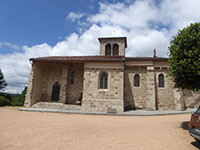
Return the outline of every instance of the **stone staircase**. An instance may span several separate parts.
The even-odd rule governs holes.
[[[39,102],[37,103],[33,105],[32,104],[32,108],[37,108],[52,109],[67,110],[81,110],[81,105],[72,105],[60,103],[50,102]]]
[[[198,97],[198,98],[193,100],[187,105],[185,106],[188,108],[198,108],[200,105],[200,97]]]
[[[197,92],[196,90],[196,92],[192,91],[184,91],[185,93],[184,92],[184,97],[185,103],[187,108],[198,108],[200,105],[200,91]]]

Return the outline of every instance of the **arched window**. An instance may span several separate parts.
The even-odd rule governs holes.
[[[118,56],[119,54],[119,48],[118,44],[114,44],[113,47],[113,56]]]
[[[159,84],[158,82],[159,86],[160,87],[164,87],[164,76],[161,72],[161,74],[159,74],[158,79]]]
[[[108,74],[106,72],[102,72],[100,75],[100,89],[107,89],[108,87]]]
[[[60,86],[58,82],[55,82],[52,88],[52,93],[51,100],[54,101],[59,101],[59,100]]]
[[[134,77],[134,85],[135,87],[139,87],[140,85],[140,76],[137,74],[135,74]]]
[[[111,55],[111,45],[109,44],[108,43],[105,47],[105,55],[107,56]]]

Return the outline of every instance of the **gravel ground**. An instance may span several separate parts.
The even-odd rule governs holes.
[[[88,115],[68,114],[50,113],[32,112],[18,111],[17,108],[0,108],[0,150],[123,150],[121,149],[129,150],[193,150],[200,149],[200,145],[190,136],[187,130],[187,125],[190,118],[190,114],[158,116],[110,116]]]

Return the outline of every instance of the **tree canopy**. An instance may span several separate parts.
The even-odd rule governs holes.
[[[27,90],[27,87],[25,87],[21,93],[22,94],[17,95],[12,97],[11,105],[16,106],[23,106],[24,103]]]
[[[170,44],[169,50],[170,54],[169,53],[170,71],[170,75],[172,76],[173,80],[175,83],[175,87],[177,88],[193,90],[199,90],[200,88],[200,23],[194,23],[189,26],[181,30],[179,30],[177,35],[173,37],[173,39]]]
[[[6,81],[5,80],[2,72],[0,68],[0,90],[4,89],[7,85]]]

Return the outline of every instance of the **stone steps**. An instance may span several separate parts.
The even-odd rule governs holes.
[[[34,108],[38,108],[53,109],[68,110],[81,110],[81,105],[71,105],[60,103],[46,102],[39,102],[31,106]]]
[[[191,108],[198,108],[200,105],[200,95],[199,97],[191,101],[186,107]]]

